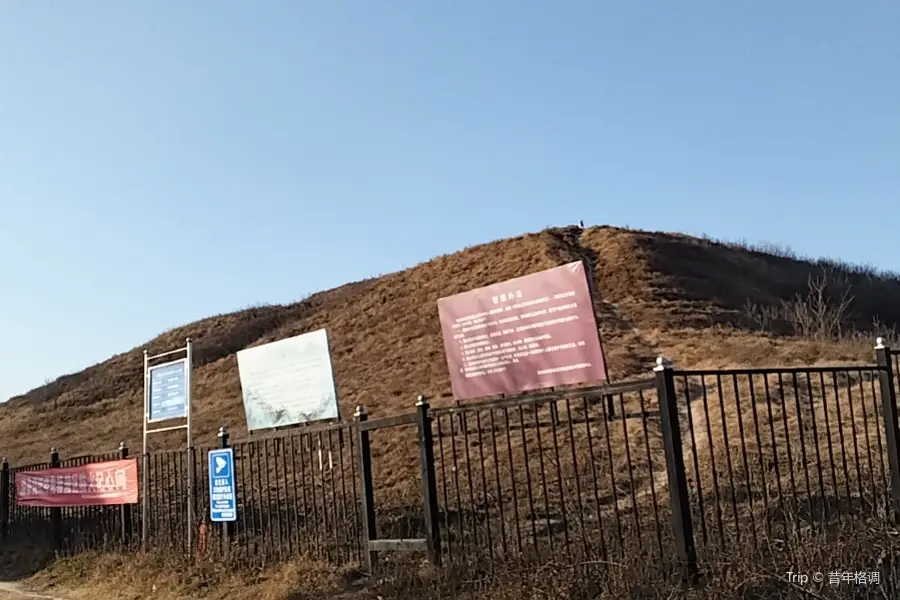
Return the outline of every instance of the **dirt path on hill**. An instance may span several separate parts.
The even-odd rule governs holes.
[[[655,493],[659,502],[659,494],[666,494],[668,486],[668,471],[664,468],[654,473],[653,479],[647,486],[635,493],[634,498],[630,497],[623,498],[617,501],[615,507],[606,508],[601,514],[605,517],[624,510],[631,510],[637,502]],[[693,456],[688,450],[698,454],[709,447],[709,441],[705,429],[695,427],[693,445],[689,443],[690,438],[685,436],[686,425],[683,429],[683,447],[686,443],[684,460],[686,469],[690,469]],[[687,410],[691,411],[691,418],[694,423],[702,422],[697,419],[706,419],[707,415],[703,412],[699,412],[695,409],[702,409],[701,398],[692,398],[690,405],[680,416],[683,423],[687,423]]]

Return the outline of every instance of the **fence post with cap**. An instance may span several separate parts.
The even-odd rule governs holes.
[[[63,541],[62,538],[62,515],[60,507],[51,507],[50,512],[51,532],[55,550],[58,551],[62,550]],[[60,463],[59,454],[57,448],[52,447],[50,457],[50,468],[60,468]]]
[[[437,484],[435,470],[432,419],[429,404],[425,395],[419,395],[416,405],[420,452],[420,464],[423,490],[424,512],[424,522],[427,547],[430,561],[436,565],[440,564],[441,545],[440,538],[439,511],[437,495]]]
[[[370,541],[376,539],[376,525],[370,435],[368,430],[363,429],[368,417],[364,406],[358,406],[355,414],[360,470],[360,496],[362,519],[362,556],[367,570],[371,573],[377,557],[377,553],[370,551]]]
[[[121,529],[121,538],[124,546],[129,546],[131,541],[132,533],[132,506],[128,504],[124,504],[120,506]],[[129,457],[129,451],[126,443],[122,441],[119,446],[119,458],[126,461]]]
[[[8,532],[10,505],[10,471],[8,459],[5,456],[2,460],[2,470],[0,470],[0,534],[3,538],[7,538]]]
[[[891,355],[891,350],[885,343],[884,338],[880,337],[876,341],[875,351],[877,364],[879,368],[879,378],[885,433],[885,449],[887,453],[890,471],[890,480],[892,513],[891,517],[893,522],[900,522],[900,445],[900,428],[898,428],[898,416],[897,399]]]
[[[658,357],[655,369],[656,385],[660,410],[660,419],[666,460],[669,495],[671,511],[671,526],[675,541],[677,556],[682,566],[684,580],[695,581],[697,576],[697,559],[682,442],[679,417],[678,402],[675,387],[672,363],[664,357]]]

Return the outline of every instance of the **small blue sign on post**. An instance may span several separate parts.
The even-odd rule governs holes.
[[[212,522],[232,522],[237,520],[237,502],[234,467],[234,456],[232,447],[223,449],[210,450],[208,455],[209,469],[210,499],[210,516]]]
[[[183,418],[187,416],[188,393],[187,388],[187,371],[188,365],[186,360],[179,360],[173,362],[155,366],[149,368],[149,395],[147,423]]]

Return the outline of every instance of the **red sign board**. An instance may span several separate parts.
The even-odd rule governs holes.
[[[56,507],[133,504],[138,503],[139,485],[137,459],[123,460],[89,464],[80,466],[33,471],[15,472],[16,502],[20,506]]]
[[[606,381],[607,374],[590,292],[583,263],[576,262],[437,300],[438,309],[454,398],[460,400],[594,381]]]

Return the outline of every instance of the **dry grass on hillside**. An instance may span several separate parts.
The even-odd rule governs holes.
[[[778,337],[759,330],[739,309],[751,301],[770,307],[805,292],[808,276],[816,274],[819,266],[684,236],[602,228],[552,230],[479,246],[433,260],[406,271],[320,293],[292,306],[259,308],[211,318],[168,332],[148,344],[153,353],[177,346],[188,335],[196,341],[195,393],[197,444],[212,444],[218,424],[228,423],[236,440],[245,434],[235,357],[236,350],[326,326],[332,339],[334,364],[343,415],[350,415],[356,405],[364,404],[375,417],[409,411],[418,392],[428,393],[436,407],[448,403],[449,387],[435,306],[437,298],[584,257],[594,262],[602,329],[612,374],[617,379],[651,376],[654,357],[663,353],[676,361],[677,368],[731,368],[755,365],[872,363],[872,340],[850,336],[837,342]],[[140,347],[76,374],[66,377],[4,405],[0,431],[8,441],[4,450],[14,464],[45,460],[50,446],[58,446],[63,456],[114,448],[120,440],[130,441],[134,450],[140,437]],[[635,407],[636,397],[628,397],[630,418],[609,423],[607,431],[594,424],[597,495],[578,500],[596,513],[664,496],[656,397],[652,390],[643,398],[646,408]],[[494,443],[510,446],[502,465],[470,453],[457,459],[459,469],[474,464],[488,483],[504,473],[493,490],[463,481],[459,497],[507,499],[524,484],[515,478],[516,465],[539,469],[541,461],[552,462],[566,486],[587,482],[586,462],[559,464],[545,438],[543,451],[537,452],[536,429],[525,427],[526,437],[497,434]],[[417,504],[419,489],[415,430],[408,427],[373,432],[373,459],[379,508]],[[900,290],[895,281],[850,273],[861,286],[854,296],[868,308],[874,302],[866,294]],[[559,447],[574,444],[575,455],[588,455],[586,426],[566,427],[564,423],[556,429]],[[438,469],[445,468],[453,445],[461,442],[446,430],[439,436]],[[177,437],[159,436],[158,446],[177,444]],[[861,323],[881,314],[854,315]],[[712,412],[713,427],[722,419]],[[709,444],[720,455],[719,443]],[[452,505],[452,492],[444,501]]]
[[[189,335],[196,343],[195,397],[198,443],[212,443],[219,423],[228,423],[235,439],[246,434],[234,353],[240,349],[323,327],[329,330],[343,415],[361,403],[376,417],[410,411],[417,393],[428,393],[436,407],[449,405],[449,388],[435,305],[437,298],[582,258],[594,261],[603,337],[614,379],[648,378],[656,355],[670,356],[678,369],[733,369],[754,366],[871,365],[874,334],[846,334],[875,322],[900,322],[900,285],[896,278],[836,264],[814,264],[694,237],[603,228],[552,230],[463,250],[402,272],[317,294],[293,306],[260,308],[214,317],[164,334],[149,344],[153,353],[177,346]],[[833,509],[879,515],[885,489],[879,391],[870,373],[863,369],[850,375],[804,374],[710,377],[691,376],[678,382],[685,456],[695,511],[695,529],[702,557],[751,544],[754,550],[814,535],[835,535],[809,526]],[[614,546],[613,533],[654,546],[654,533],[667,529],[666,481],[656,395],[651,387],[617,397],[617,420],[605,421],[600,404],[572,401],[559,403],[560,422],[553,426],[547,405],[528,405],[521,411],[484,410],[442,415],[437,419],[436,456],[441,506],[450,515],[446,542],[463,553],[490,538],[491,552],[498,557],[535,535],[548,542]],[[11,461],[44,460],[51,444],[66,454],[113,449],[122,438],[135,445],[140,438],[141,349],[136,349],[15,399],[4,407],[0,427]],[[422,504],[414,427],[372,432],[377,506],[386,512]],[[762,307],[778,318],[780,307],[808,294],[810,277],[818,277],[824,265],[836,280],[838,298],[851,289],[852,301],[840,316],[848,328],[814,339],[798,339],[791,319],[754,320],[749,307]],[[578,578],[555,578],[549,590],[545,576],[531,572],[485,582],[480,599],[586,593],[575,584]],[[317,568],[296,561],[248,587],[261,598],[289,598],[288,590]],[[781,583],[773,567],[746,564],[724,576],[721,589],[763,589],[776,588]],[[390,584],[355,589],[338,573],[302,597],[345,598],[390,594]],[[413,580],[403,584],[421,590],[421,598],[469,598],[457,583]],[[82,594],[114,598],[88,564],[68,561],[65,573],[81,569]],[[208,573],[193,583],[177,577],[166,584],[182,594],[215,578],[218,590],[233,590],[247,581]],[[145,588],[154,565],[148,563],[123,590]],[[417,525],[388,522],[380,512],[379,521],[400,537]],[[510,507],[532,494],[535,504]],[[627,588],[624,571],[619,573],[619,591]]]
[[[195,340],[195,423],[198,443],[211,443],[219,424],[228,423],[236,439],[245,433],[235,355],[238,349],[325,327],[332,339],[334,367],[344,416],[350,416],[357,405],[366,405],[374,416],[410,411],[418,393],[428,394],[437,406],[449,398],[449,386],[435,303],[441,297],[582,258],[594,261],[602,331],[612,374],[618,380],[646,374],[658,354],[666,354],[684,367],[716,362],[760,364],[836,353],[824,343],[819,349],[759,338],[743,313],[747,301],[769,306],[804,291],[808,275],[818,273],[821,265],[682,235],[641,232],[609,227],[554,229],[478,246],[437,258],[408,270],[318,293],[294,305],[261,307],[213,317],[169,331],[146,344],[152,353],[179,347],[188,336]],[[0,435],[8,441],[2,449],[14,463],[45,460],[51,446],[58,446],[64,456],[113,449],[124,439],[135,449],[140,439],[141,387],[141,350],[140,346],[81,372],[64,377],[12,400],[1,408]],[[845,280],[854,287],[854,322],[868,325],[876,315],[886,323],[900,322],[900,285],[895,278],[878,276],[870,270],[844,268]],[[742,345],[780,344],[779,352],[748,354]],[[158,447],[177,445],[178,436],[155,438]],[[864,351],[856,358],[869,361],[870,352]]]

